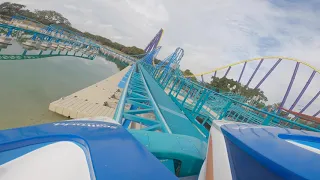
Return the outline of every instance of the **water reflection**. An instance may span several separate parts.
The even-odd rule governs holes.
[[[18,61],[0,61],[0,80],[1,84],[0,93],[0,129],[3,129],[22,126],[39,123],[51,122],[64,119],[66,118],[49,111],[48,106],[50,102],[93,84],[119,71],[115,64],[102,57],[96,57],[94,61],[70,56],[55,56],[57,57],[42,58],[34,60]],[[26,51],[18,42],[13,40],[11,45],[6,48],[1,50],[0,54],[22,54]],[[39,54],[41,50],[34,49],[27,50],[27,54],[34,55]],[[46,54],[51,51],[42,52]],[[66,51],[62,51],[59,53],[66,53]]]

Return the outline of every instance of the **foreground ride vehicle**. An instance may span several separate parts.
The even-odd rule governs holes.
[[[68,180],[107,179],[177,179],[174,173],[170,171],[165,161],[160,161],[126,130],[114,121],[106,118],[98,120],[89,119],[66,121],[6,130],[0,131],[0,165],[1,179],[64,179]],[[223,121],[215,121],[211,129],[206,159],[198,176],[182,177],[180,179],[216,179],[220,180],[237,179],[319,179],[320,175],[317,168],[320,164],[319,145],[320,134],[312,132],[270,127]]]

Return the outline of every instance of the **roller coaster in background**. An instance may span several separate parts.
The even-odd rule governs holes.
[[[25,50],[22,54],[17,55],[5,54],[0,54],[0,60],[20,60],[44,58],[59,56],[72,56],[92,60],[96,57],[96,55],[110,56],[125,63],[130,64],[138,60],[134,57],[131,57],[108,47],[103,46],[94,41],[68,29],[55,25],[45,25],[32,19],[22,16],[11,16],[13,17],[0,16],[0,31],[2,35],[0,38],[0,49],[5,49],[12,44],[13,39],[17,40]],[[40,50],[39,54],[32,53],[32,55],[28,54],[28,52],[33,50]]]
[[[256,58],[242,61],[218,68],[216,68],[210,71],[194,75],[196,77],[200,77],[202,81],[195,82],[190,80],[190,76],[183,76],[179,68],[179,64],[184,54],[183,49],[177,48],[175,52],[166,58],[158,64],[154,63],[155,56],[159,53],[161,47],[157,47],[148,53],[141,61],[140,69],[144,68],[157,82],[160,87],[168,94],[175,103],[184,113],[188,118],[193,123],[201,130],[203,134],[207,134],[213,120],[222,119],[258,124],[299,129],[303,129],[315,131],[320,131],[320,120],[318,117],[320,110],[312,115],[303,114],[314,102],[320,96],[320,91],[298,112],[293,111],[315,76],[319,73],[319,70],[307,63],[293,58],[279,57],[270,57]],[[281,61],[294,61],[296,65],[286,91],[279,106],[272,109],[259,109],[248,104],[247,98],[231,92],[225,93],[219,93],[213,90],[204,87],[204,75],[210,75],[217,76],[217,71],[225,71],[224,77],[227,77],[232,67],[238,65],[243,65],[242,69],[238,78],[237,82],[245,84],[248,88],[262,64],[266,60],[274,60],[276,61],[254,88],[258,89],[275,69]],[[312,73],[304,86],[289,109],[284,108],[287,99],[298,71],[300,65],[304,65],[312,69]],[[247,82],[241,81],[248,62],[257,61],[259,62]],[[285,117],[280,116],[280,112],[288,113]],[[156,35],[153,41],[160,38]],[[129,119],[125,120],[128,125]],[[132,103],[130,107],[134,107]],[[128,102],[137,103],[130,101]]]
[[[308,88],[315,76],[320,74],[320,70],[309,64],[303,61],[294,58],[271,56],[267,57],[257,58],[245,60],[230,64],[222,67],[216,68],[210,71],[194,75],[194,77],[200,77],[203,82],[204,80],[204,76],[207,75],[215,77],[217,76],[217,72],[225,72],[223,77],[227,77],[232,67],[238,65],[242,65],[242,68],[237,80],[237,82],[242,83],[248,88],[253,79],[258,72],[261,66],[264,61],[276,61],[272,66],[256,85],[252,88],[257,89],[261,87],[261,86],[270,75],[282,61],[291,61],[295,62],[295,67],[286,91],[280,104],[275,112],[279,113],[281,110],[293,115],[310,123],[314,123],[316,124],[320,123],[320,118],[316,117],[320,114],[320,110],[311,115],[303,114],[314,102],[318,98],[320,94],[320,90],[311,98],[307,104],[306,103],[302,109],[298,112],[293,111],[293,110],[299,102],[302,97]],[[289,95],[293,84],[299,69],[299,65],[303,65],[311,69],[311,73],[300,93],[297,96],[295,100],[291,106],[287,110],[284,106]],[[241,81],[248,62],[249,63],[254,61],[258,61],[259,62],[250,77],[247,82]],[[191,77],[190,75],[186,77]]]

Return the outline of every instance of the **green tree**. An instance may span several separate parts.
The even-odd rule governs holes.
[[[1,4],[0,5],[0,14],[8,16],[12,16],[18,14],[20,11],[22,9],[26,7],[27,6],[15,3],[5,2]]]
[[[189,76],[191,77],[187,77],[190,78],[192,81],[197,82],[197,80],[193,73],[188,69],[187,68],[184,72],[183,70],[183,75],[185,76]]]
[[[144,50],[141,49],[136,47],[137,46],[133,46],[131,47],[125,47],[121,49],[122,52],[129,55],[133,55],[144,54]]]
[[[61,14],[55,11],[49,10],[35,10],[34,14],[37,19],[42,22],[48,22],[54,24],[64,24],[70,26],[71,26],[71,24],[67,18],[66,18]]]
[[[258,88],[259,89],[250,88],[232,79],[229,79],[225,77],[220,78],[218,77],[212,77],[212,79],[210,83],[209,82],[209,86],[216,88],[225,92],[233,92],[241,95],[251,100],[253,99],[258,102],[262,101],[266,101],[268,100],[263,91],[262,91]],[[261,103],[260,107],[262,105]]]
[[[154,57],[154,62],[155,64],[159,64],[161,61],[159,59],[155,58]]]

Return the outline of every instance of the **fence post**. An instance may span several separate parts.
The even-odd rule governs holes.
[[[203,125],[209,120],[209,116],[207,116],[206,119],[205,118],[201,124]]]
[[[26,55],[27,54],[27,50],[24,50],[23,54],[22,52],[22,56]]]
[[[182,87],[185,83],[183,80],[180,84],[175,96],[175,98],[177,98],[182,88]]]
[[[170,76],[168,80],[166,82],[164,86],[164,90],[165,90],[167,86],[172,80],[174,77],[172,76],[174,75]]]
[[[203,106],[209,97],[209,96],[211,92],[210,91],[206,91],[205,95],[203,99],[203,101],[202,99],[196,111],[196,113],[200,113],[201,110]]]
[[[6,37],[10,37],[13,31],[13,30],[14,29],[10,28],[7,33],[6,36]]]
[[[197,88],[195,89],[197,89],[196,93],[193,94],[194,99],[192,99],[192,104],[193,106],[196,102],[196,100],[200,91],[201,91],[201,87],[197,86]]]
[[[232,103],[232,101],[229,101],[223,109],[223,110],[218,119],[221,120],[226,116],[229,109]]]
[[[188,92],[182,103],[182,107],[183,106],[187,99],[193,88],[193,84],[192,83],[191,87],[190,87]]]
[[[192,111],[193,113],[196,112],[197,108],[201,102],[201,101],[206,93],[207,89],[203,89],[203,91],[200,97],[197,102]],[[200,88],[199,93],[201,90]]]
[[[267,116],[264,120],[262,124],[263,125],[269,125],[271,120],[271,115],[267,115]]]
[[[173,82],[172,86],[170,90],[169,94],[170,96],[179,78],[177,76],[176,78]]]

